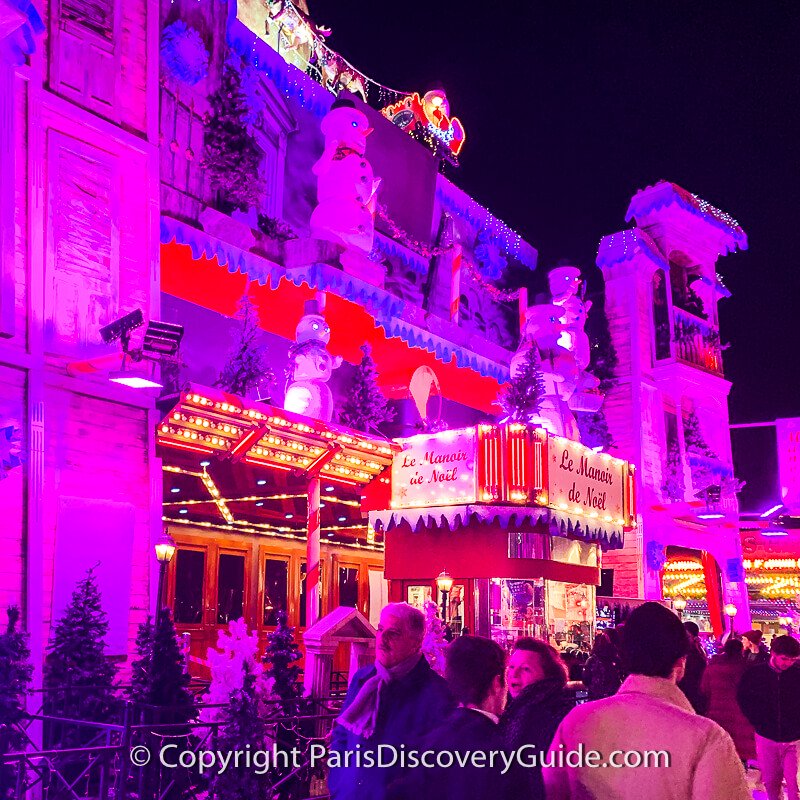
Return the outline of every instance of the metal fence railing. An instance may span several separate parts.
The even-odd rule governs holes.
[[[217,753],[222,731],[222,721],[197,719],[185,723],[175,716],[179,710],[124,702],[120,704],[119,718],[107,723],[88,722],[50,714],[32,713],[5,738],[18,744],[8,752],[0,752],[0,796],[23,800],[34,796],[49,800],[201,800],[211,796],[212,783],[221,768]],[[261,714],[267,732],[263,742],[246,743],[237,769],[258,769],[259,781],[267,796],[290,800],[327,797],[325,770],[311,764],[311,746],[326,742],[342,698],[311,701],[303,700],[290,704],[271,702]],[[55,746],[59,741],[80,742],[80,746]],[[197,705],[200,712],[221,706]],[[266,755],[254,760],[255,751]],[[275,752],[292,754],[275,758]]]

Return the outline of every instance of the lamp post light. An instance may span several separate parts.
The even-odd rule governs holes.
[[[729,603],[724,606],[724,613],[728,616],[730,625],[730,636],[733,637],[734,635],[734,618],[736,615],[738,610],[735,604]]]
[[[448,596],[452,588],[453,582],[452,578],[446,570],[443,570],[436,579],[437,587],[442,595],[442,619],[445,625],[448,623],[447,615]]]
[[[154,546],[156,557],[159,564],[159,575],[157,595],[157,611],[160,611],[164,606],[164,589],[166,570],[169,563],[173,558],[176,549],[174,541],[165,529],[161,538]]]
[[[683,613],[686,608],[687,604],[687,600],[681,596],[676,596],[673,601],[673,605],[678,614],[680,620],[682,620]]]

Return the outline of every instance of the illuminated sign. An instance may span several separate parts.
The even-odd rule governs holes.
[[[624,501],[626,482],[626,462],[602,453],[597,453],[579,443],[558,436],[549,436],[548,441],[548,505],[553,508],[616,524],[625,524],[626,512]]]
[[[382,114],[399,127],[412,133],[418,126],[437,141],[454,156],[458,156],[465,140],[465,133],[459,118],[450,116],[449,106],[445,93],[439,90],[433,90],[420,97],[419,93],[414,93],[383,109]]]
[[[392,465],[392,508],[416,508],[478,503],[500,505],[547,506],[570,517],[580,517],[599,526],[631,528],[636,524],[634,467],[623,460],[591,450],[578,442],[548,434],[544,429],[519,423],[512,423],[454,430],[396,440],[403,450],[394,457]]]
[[[473,503],[477,498],[475,467],[476,433],[474,427],[397,440],[403,449],[395,455],[392,465],[392,508],[406,507],[439,506]]]

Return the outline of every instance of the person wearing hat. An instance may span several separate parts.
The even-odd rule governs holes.
[[[769,651],[763,641],[763,632],[759,630],[751,630],[742,634],[742,640],[744,647],[744,656],[746,664],[750,666],[757,664],[767,663],[770,659]]]

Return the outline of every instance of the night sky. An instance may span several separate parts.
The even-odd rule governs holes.
[[[568,258],[596,283],[599,270],[593,265],[600,237],[624,228],[627,203],[636,190],[662,179],[673,181],[733,215],[748,233],[750,250],[721,259],[718,268],[734,296],[721,305],[722,339],[732,344],[724,358],[726,375],[732,382],[731,421],[758,421],[800,415],[800,359],[797,348],[800,289],[796,240],[800,226],[800,3],[565,2],[401,3],[370,0],[309,0],[313,19],[334,29],[328,43],[370,77],[396,89],[422,92],[439,85],[447,91],[452,113],[461,118],[467,134],[460,168],[450,177],[538,248],[540,273]]]

